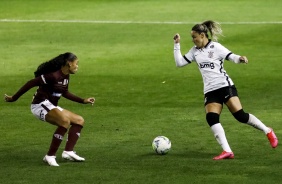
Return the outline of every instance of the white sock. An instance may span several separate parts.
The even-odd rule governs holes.
[[[211,129],[217,141],[221,146],[224,151],[228,152],[232,152],[232,151],[229,145],[225,135],[225,132],[221,124],[219,123],[216,124],[212,126],[211,125]]]
[[[248,124],[254,127],[255,128],[256,128],[262,131],[266,134],[270,132],[272,130],[266,126],[257,118],[253,115],[251,114],[249,114],[249,119],[247,123]]]

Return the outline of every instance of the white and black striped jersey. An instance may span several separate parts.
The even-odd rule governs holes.
[[[228,75],[224,69],[223,65],[226,58],[228,61],[228,57],[233,53],[219,43],[209,40],[206,46],[200,49],[195,46],[190,49],[186,54],[182,56],[180,49],[180,43],[174,44],[174,56],[176,64],[179,67],[192,63],[194,60],[197,64],[202,76],[204,85],[204,94],[211,91],[224,87],[234,85],[233,81]],[[237,61],[239,56],[235,55],[237,59],[233,62],[238,63]]]

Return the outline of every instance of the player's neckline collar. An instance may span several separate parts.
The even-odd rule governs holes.
[[[208,43],[202,48],[195,47],[197,48],[195,49],[200,49],[207,48],[210,43],[211,43],[211,39],[208,39]]]

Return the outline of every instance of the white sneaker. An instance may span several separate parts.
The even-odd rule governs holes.
[[[85,158],[79,156],[73,151],[63,151],[62,156],[63,159],[74,161],[85,161]]]
[[[43,161],[47,163],[51,166],[59,166],[56,161],[56,156],[51,156],[45,155],[45,158],[44,156]]]

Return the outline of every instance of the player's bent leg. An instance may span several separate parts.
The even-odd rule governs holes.
[[[45,121],[50,122],[48,123],[53,124],[59,126],[66,127],[64,128],[69,128],[71,122],[69,117],[64,112],[59,110],[60,109],[55,108],[51,110],[46,114],[45,119]]]
[[[67,129],[63,127],[59,126],[54,133],[52,139],[49,149],[47,153],[48,156],[55,156],[58,149],[62,141],[64,136],[67,131]]]
[[[238,97],[231,97],[226,104],[231,112],[235,118],[237,120],[240,122],[245,123],[251,126],[264,132],[266,135],[272,147],[275,148],[278,146],[278,140],[273,130],[269,127],[268,127],[258,119],[258,118],[251,114],[244,112],[244,110],[242,108],[240,101]]]
[[[249,114],[247,113],[245,113],[243,109],[240,109],[240,110],[232,114],[236,120],[242,123],[247,123],[249,120]]]
[[[229,98],[227,102],[225,102],[225,103],[229,110],[232,114],[240,110],[241,108],[242,110],[242,106],[240,100],[237,96],[232,96],[234,97]]]
[[[245,113],[243,109],[242,109],[238,111],[234,113],[233,112],[233,116],[240,122],[245,123],[254,127],[255,128],[260,130],[264,132],[266,135],[272,147],[275,148],[278,146],[278,140],[274,132],[271,128],[268,127],[257,118],[253,115],[248,113]]]
[[[273,130],[271,129],[273,128],[268,127],[257,118],[254,115],[250,114],[249,115],[249,119],[247,123],[248,124],[264,132],[266,135],[269,141],[272,148],[276,148],[278,145],[278,140]]]
[[[56,161],[56,156],[55,156],[58,149],[68,128],[70,123],[69,119],[65,116],[64,115],[59,109],[55,108],[51,110],[45,115],[45,120],[50,123],[58,126],[53,135],[51,143],[48,151],[46,156],[43,159],[43,161],[47,163],[51,166],[59,166]]]
[[[71,124],[78,124],[82,126],[84,125],[84,121],[83,117],[72,112],[65,109],[63,109],[62,114],[63,112],[65,116],[69,118],[67,119],[69,119]]]
[[[75,151],[74,153],[74,148],[80,136],[80,134],[84,124],[84,119],[80,116],[67,110],[63,110],[63,114],[64,112],[70,120],[71,122],[71,126],[68,133],[68,139],[66,144],[65,149],[62,154],[62,158],[72,161],[85,161],[85,158],[78,156]]]

